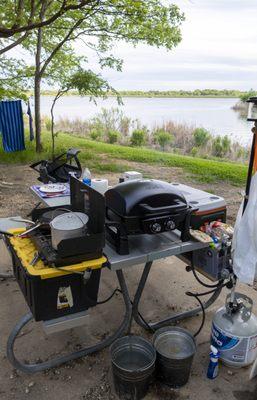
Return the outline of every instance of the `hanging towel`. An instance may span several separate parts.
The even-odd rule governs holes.
[[[34,140],[34,136],[33,119],[30,105],[30,101],[28,99],[27,110],[27,114],[29,117],[29,127],[30,137],[30,141],[33,141]]]
[[[0,130],[2,134],[3,147],[6,152],[20,151],[25,149],[24,131],[24,127],[22,109],[21,100],[17,100],[11,101],[0,101]]]

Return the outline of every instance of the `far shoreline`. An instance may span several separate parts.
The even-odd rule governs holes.
[[[184,99],[188,98],[191,99],[200,98],[202,99],[207,98],[234,99],[238,99],[249,92],[247,92],[236,90],[226,90],[204,89],[202,90],[198,90],[188,91],[184,90],[178,91],[174,90],[166,91],[160,91],[148,90],[150,91],[122,90],[116,92],[118,93],[111,92],[106,95],[107,98],[114,98],[118,96],[122,98],[159,98],[164,99],[173,98],[175,99],[180,98]],[[41,90],[41,96],[54,96],[57,94],[57,90]],[[69,97],[74,96],[79,96],[79,92],[73,90],[66,93],[63,95]],[[27,94],[29,97],[33,97],[33,91],[28,91]],[[82,97],[90,97],[90,95],[86,95]]]

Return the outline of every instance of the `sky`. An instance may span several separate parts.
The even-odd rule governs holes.
[[[257,87],[257,0],[175,0],[171,3],[176,3],[185,14],[186,19],[182,26],[182,42],[173,50],[168,52],[164,49],[158,49],[144,45],[140,45],[136,48],[120,41],[113,53],[124,60],[122,73],[106,69],[103,74],[117,90],[193,90],[199,88],[234,89],[247,90]],[[95,70],[97,65],[93,57],[90,62],[90,67]]]

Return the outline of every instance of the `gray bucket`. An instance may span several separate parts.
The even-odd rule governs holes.
[[[113,377],[115,390],[120,399],[129,400],[140,400],[146,395],[153,376],[155,368],[156,352],[152,344],[141,337],[137,336],[125,336],[115,341],[112,345],[110,350],[111,356]]]
[[[186,330],[178,327],[164,327],[155,332],[153,339],[153,343],[157,353],[156,370],[157,378],[163,383],[171,387],[176,388],[183,386],[188,382],[190,374],[193,358],[196,351],[196,347],[194,338],[192,334]]]

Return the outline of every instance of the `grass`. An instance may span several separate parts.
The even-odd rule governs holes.
[[[120,172],[130,168],[127,162],[131,161],[161,166],[182,168],[185,173],[193,176],[198,181],[211,183],[217,181],[230,183],[239,186],[245,184],[247,173],[247,166],[242,164],[222,161],[204,159],[162,152],[149,149],[128,147],[119,145],[113,145],[105,143],[93,141],[71,135],[60,133],[57,138],[57,143],[56,154],[66,150],[71,147],[76,147],[81,149],[80,158],[81,162],[96,172]],[[5,153],[0,146],[0,163],[31,163],[41,159],[51,158],[51,143],[49,134],[43,133],[44,152],[37,154],[35,152],[35,144],[27,141],[25,151],[12,153]],[[123,160],[122,164],[119,160]]]

